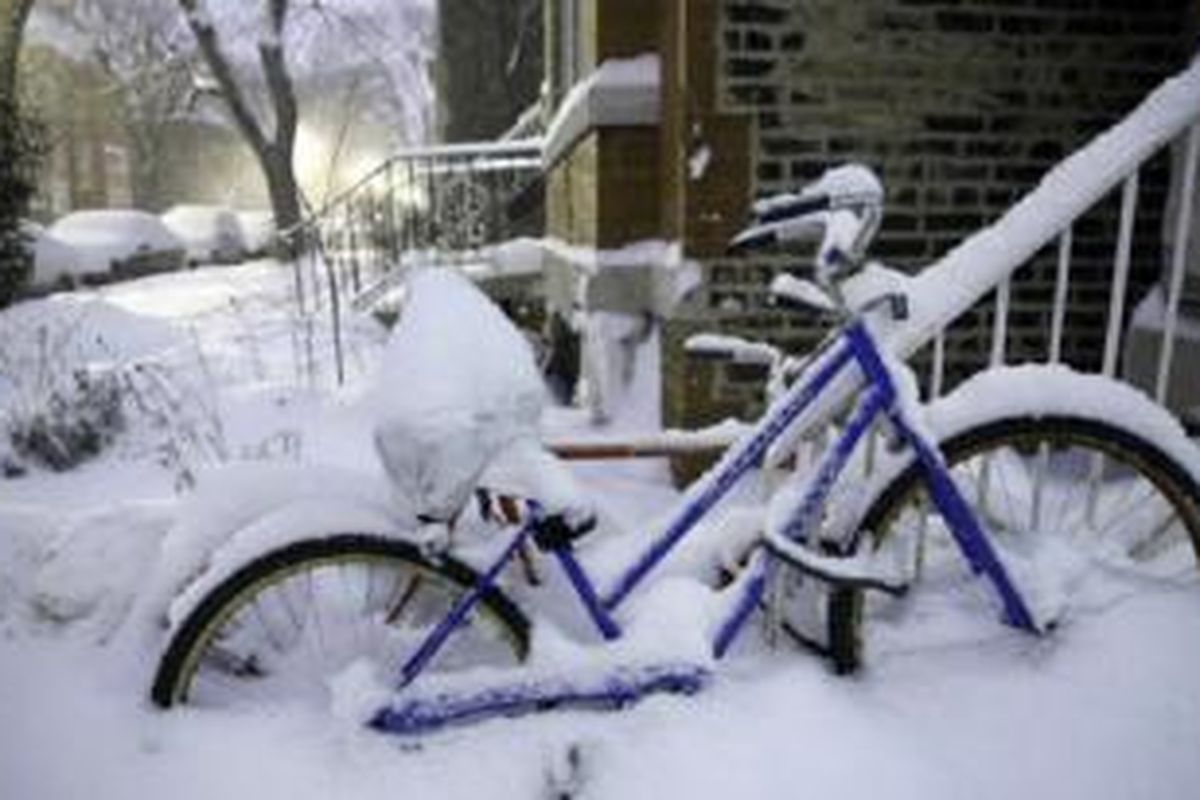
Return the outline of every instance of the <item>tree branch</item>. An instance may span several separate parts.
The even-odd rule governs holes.
[[[208,16],[202,0],[179,0],[188,24],[194,35],[207,65],[217,83],[237,125],[249,143],[260,156],[267,153],[271,146],[258,119],[254,115],[234,75],[229,61],[221,48],[213,22]]]
[[[283,30],[289,8],[289,0],[268,0],[270,35],[259,43],[259,55],[275,116],[275,128],[272,145],[290,157],[298,122],[298,106],[293,84],[287,66],[283,48]]]

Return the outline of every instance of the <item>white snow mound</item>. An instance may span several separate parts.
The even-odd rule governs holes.
[[[495,305],[467,279],[452,271],[431,269],[418,272],[409,281],[407,301],[400,322],[386,347],[371,403],[375,420],[375,439],[378,452],[393,483],[423,513],[441,519],[459,508],[476,477],[496,453],[519,438],[537,436],[545,391],[528,342]]]

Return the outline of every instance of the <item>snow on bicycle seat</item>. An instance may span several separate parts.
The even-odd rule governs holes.
[[[406,300],[400,321],[386,346],[379,374],[369,400],[374,419],[375,447],[393,484],[427,518],[446,521],[464,504],[481,472],[496,455],[520,439],[536,439],[545,390],[528,341],[481,291],[457,272],[447,269],[428,269],[417,272],[408,280]]]

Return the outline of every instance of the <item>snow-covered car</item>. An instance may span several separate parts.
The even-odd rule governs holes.
[[[186,246],[188,263],[194,265],[204,263],[230,264],[242,261],[247,250],[239,219],[232,210],[220,206],[198,205],[177,205],[162,215],[162,221]]]
[[[127,277],[181,269],[185,262],[185,247],[183,242],[169,230],[157,216],[143,211],[107,209],[76,211],[61,218],[51,226],[48,233],[74,248],[80,257],[81,270],[91,276],[108,272],[111,277]]]
[[[268,253],[275,238],[275,226],[273,213],[269,211],[257,210],[253,211],[237,211],[237,219],[241,230],[247,256],[262,256]]]
[[[34,258],[33,271],[29,283],[31,289],[35,292],[71,287],[87,279],[88,273],[85,265],[78,252],[71,246],[49,233],[43,226],[31,221],[22,221],[21,230],[30,243]]]

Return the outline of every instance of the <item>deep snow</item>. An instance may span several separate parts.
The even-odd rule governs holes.
[[[1047,640],[1034,640],[986,621],[969,640],[891,652],[854,679],[837,679],[815,658],[785,645],[774,654],[746,640],[707,692],[695,698],[654,698],[623,714],[558,713],[452,731],[409,747],[364,731],[325,708],[287,708],[238,714],[187,710],[162,714],[146,706],[147,672],[162,641],[129,634],[126,612],[153,589],[163,533],[188,511],[174,492],[172,475],[129,446],[68,475],[39,474],[0,485],[0,798],[266,797],[547,797],[557,785],[574,784],[583,798],[800,796],[931,798],[1179,798],[1200,785],[1200,684],[1194,666],[1200,662],[1200,591],[1151,587],[1101,611],[1078,615]],[[340,394],[317,388],[296,365],[297,350],[286,303],[290,274],[267,263],[155,277],[106,288],[98,297],[135,319],[124,327],[138,356],[157,341],[160,358],[206,386],[224,420],[228,450],[248,476],[272,471],[267,459],[300,471],[318,463],[382,479],[360,403],[383,339],[365,320],[350,327],[359,370]],[[635,467],[588,465],[575,471],[585,485],[602,488],[602,510],[636,532],[676,497],[652,463]],[[247,480],[228,484],[228,514],[247,512],[234,487],[264,502],[263,485]],[[557,435],[582,426],[582,415],[555,410],[550,424]],[[562,765],[569,747],[582,753],[576,773]],[[277,432],[295,444],[270,450]]]

